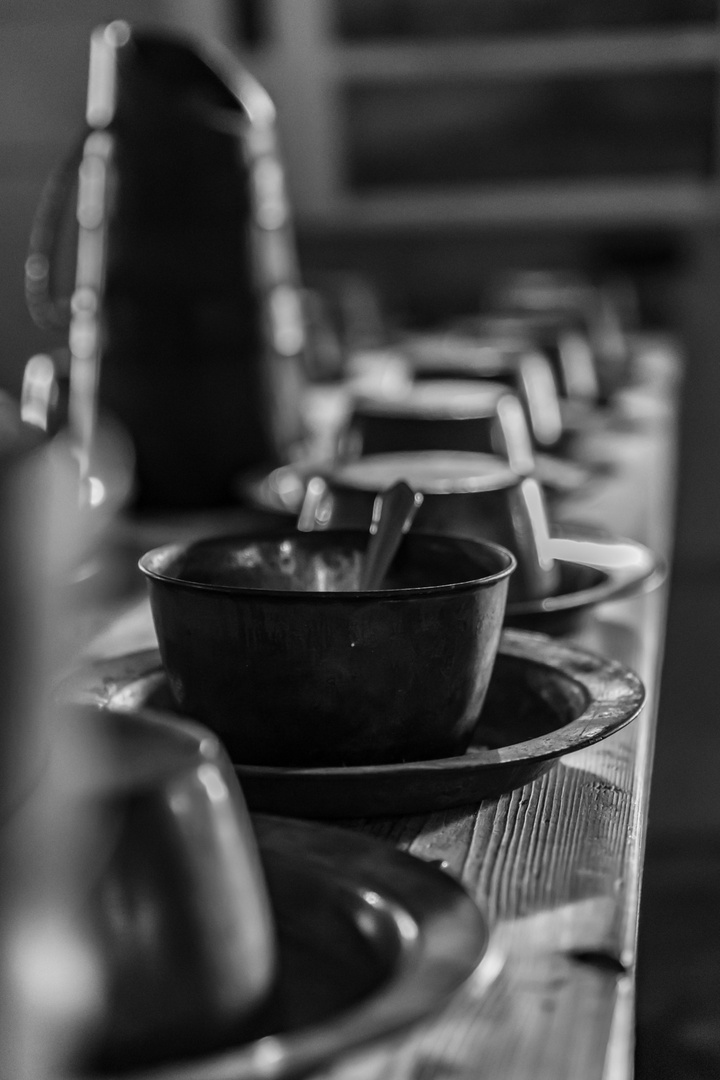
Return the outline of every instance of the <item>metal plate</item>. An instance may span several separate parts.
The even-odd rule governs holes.
[[[281,1080],[323,1067],[344,1053],[404,1029],[442,1008],[473,973],[473,997],[488,987],[502,967],[502,956],[492,944],[486,919],[462,886],[446,873],[383,842],[353,832],[314,823],[255,815],[253,822],[273,908],[279,946],[279,980],[264,1026],[256,1039],[215,1054],[122,1073],[122,1080]]]
[[[561,587],[554,595],[539,599],[507,602],[505,625],[552,634],[565,634],[574,631],[599,604],[623,598],[658,586],[666,577],[666,566],[663,560],[646,546],[634,540],[611,536],[593,529],[564,527],[548,543],[546,552],[560,563]]]
[[[314,768],[234,765],[249,806],[255,810],[308,818],[346,818],[428,812],[493,798],[537,778],[562,756],[598,742],[631,721],[642,708],[645,692],[640,678],[622,664],[544,635],[505,629],[485,704],[468,751],[461,756],[388,765]],[[75,699],[126,711],[174,709],[158,653],[153,650],[99,662],[79,674],[65,690]]]

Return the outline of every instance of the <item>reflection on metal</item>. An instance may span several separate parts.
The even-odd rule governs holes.
[[[113,120],[116,104],[116,85],[117,69],[111,58],[115,51],[128,43],[130,39],[130,26],[125,22],[117,20],[95,31],[91,38],[90,60],[86,114],[87,123],[94,128],[105,128]]]
[[[646,566],[648,559],[647,551],[636,543],[619,540],[602,540],[594,541],[586,539],[553,537],[549,544],[555,558],[605,569],[614,569],[621,568],[630,572]]]
[[[79,170],[77,207],[78,237],[76,284],[72,298],[69,340],[71,358],[68,415],[69,428],[80,470],[80,500],[82,505],[89,501],[89,475],[91,452],[97,419],[101,348],[100,310],[106,270],[106,232],[109,197],[109,178],[114,148],[113,139],[109,133],[100,131],[90,134],[85,143],[83,157]]]
[[[497,413],[501,428],[505,445],[502,451],[507,458],[512,469],[519,475],[527,475],[533,472],[536,466],[527,420],[520,401],[514,394],[506,393],[499,398],[497,405]]]
[[[55,365],[51,357],[45,354],[35,354],[26,364],[23,376],[20,407],[22,421],[47,432],[51,422],[51,417],[58,403],[59,392],[55,374]]]
[[[539,445],[548,448],[557,444],[562,436],[562,422],[557,387],[550,362],[544,355],[538,352],[528,352],[522,356],[519,362],[523,389],[529,413],[531,429]]]
[[[551,545],[550,529],[545,500],[539,484],[534,478],[526,477],[520,485],[522,496],[527,508],[528,517],[532,524],[532,531],[540,566],[556,581],[558,572],[554,567],[554,556]]]
[[[305,338],[302,305],[298,289],[288,284],[282,284],[275,287],[269,295],[269,307],[272,341],[275,349],[280,355],[290,357],[298,354],[304,346]]]

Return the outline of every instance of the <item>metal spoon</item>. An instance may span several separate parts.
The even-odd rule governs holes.
[[[423,501],[423,494],[411,488],[406,482],[401,480],[392,485],[376,497],[374,505],[370,530],[370,538],[360,575],[359,590],[370,591],[379,589],[392,562],[404,534],[408,531],[417,512]]]

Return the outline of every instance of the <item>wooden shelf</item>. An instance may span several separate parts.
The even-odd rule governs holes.
[[[471,189],[449,184],[440,190],[412,189],[379,190],[360,196],[350,191],[345,174],[345,143],[348,122],[342,98],[347,87],[382,88],[390,92],[423,84],[536,81],[599,77],[720,74],[720,29],[714,24],[527,35],[499,38],[347,43],[335,37],[331,0],[272,0],[269,45],[247,54],[246,62],[275,99],[297,222],[314,229],[392,230],[396,226],[421,230],[440,225],[550,225],[666,225],[684,227],[718,219],[717,160],[710,178],[654,176],[645,179],[590,182],[524,182],[520,179]],[[720,90],[708,103],[714,143],[720,147]]]
[[[509,39],[412,42],[400,44],[374,43],[370,46],[330,42],[319,58],[325,76],[340,80],[387,81],[394,83],[408,79],[533,78],[550,75],[648,71],[653,70],[690,70],[717,65],[720,60],[720,34],[714,30],[685,29],[583,34],[557,34],[550,36]]]
[[[504,185],[496,188],[444,189],[438,191],[396,190],[373,195],[353,196],[341,193],[323,206],[322,213],[303,214],[303,224],[314,230],[333,229],[364,231],[396,229],[435,230],[438,226],[519,225],[541,222],[554,225],[575,224],[587,226],[628,224],[678,226],[697,225],[717,218],[720,194],[715,183],[689,180],[666,181],[650,179],[646,181]]]
[[[472,980],[445,1011],[401,1038],[358,1055],[323,1074],[336,1080],[368,1080],[489,1076],[511,1080],[631,1080],[637,923],[668,590],[666,583],[654,591],[602,606],[573,641],[637,670],[649,695],[638,719],[604,741],[566,757],[540,779],[498,798],[450,811],[343,823],[391,842],[423,859],[443,861],[490,916],[496,943],[506,959],[503,969],[488,996]],[[637,381],[625,406],[638,423],[611,424],[588,435],[586,449],[613,464],[608,476],[568,502],[563,520],[600,526],[640,540],[669,559],[672,545],[677,435],[679,355],[673,343],[640,336],[635,343]],[[108,611],[87,654],[96,661],[157,645],[146,595],[121,612]],[[177,539],[228,529],[215,520],[212,528],[201,514],[191,523],[126,523],[128,550],[151,545],[160,531]]]

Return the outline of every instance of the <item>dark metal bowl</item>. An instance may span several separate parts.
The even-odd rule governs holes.
[[[357,577],[369,534],[358,531],[326,531],[318,533],[213,538],[188,545],[169,545],[150,551],[139,562],[146,576],[161,655],[177,708],[203,721],[222,738],[234,761],[250,764],[298,765],[367,764],[432,758],[464,752],[486,692],[496,655],[514,557],[504,548],[481,541],[421,534],[405,536],[382,591],[357,592]]]

